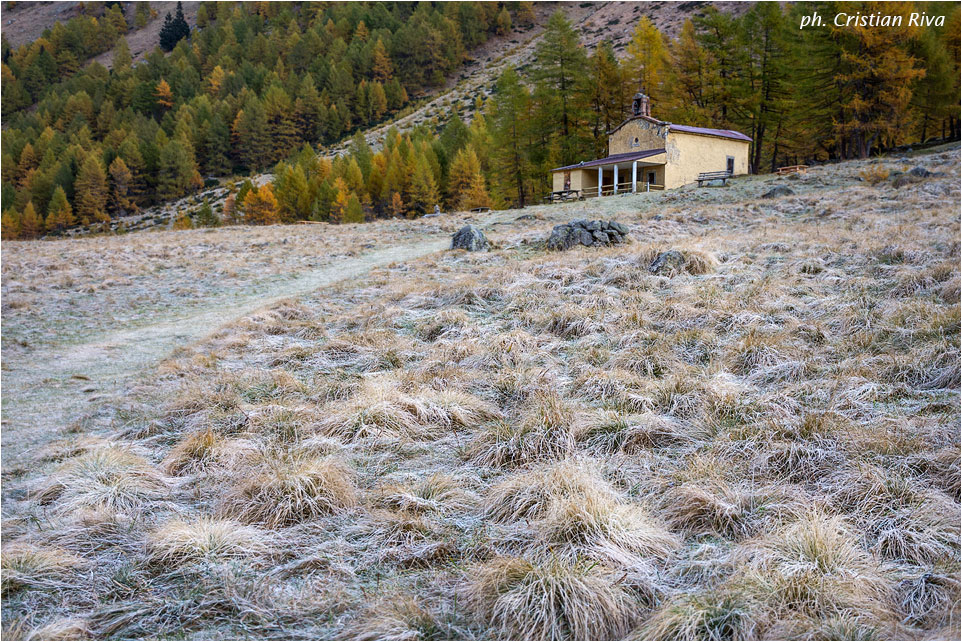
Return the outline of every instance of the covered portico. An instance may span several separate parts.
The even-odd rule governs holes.
[[[608,157],[557,168],[553,170],[553,187],[555,191],[569,190],[578,191],[584,197],[589,197],[641,192],[664,189],[664,171],[666,156],[664,149],[652,149],[613,155]]]

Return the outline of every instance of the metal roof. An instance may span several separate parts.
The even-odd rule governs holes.
[[[615,133],[626,124],[631,121],[640,119],[645,120],[659,126],[667,126],[671,131],[721,137],[751,142],[751,138],[737,131],[690,126],[674,124],[656,119],[652,117],[638,114],[630,116],[608,133],[609,136]]]
[[[671,124],[669,126],[670,131],[675,131],[698,134],[730,138],[751,142],[751,138],[739,132],[732,130],[725,130],[699,127]]]
[[[605,158],[586,161],[576,164],[555,168],[552,172],[559,171],[592,167],[631,161],[637,160],[665,153],[665,149],[654,149],[613,155]]]

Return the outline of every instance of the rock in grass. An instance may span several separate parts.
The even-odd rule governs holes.
[[[649,267],[650,272],[657,275],[665,275],[670,276],[681,272],[685,269],[686,259],[678,250],[668,250],[660,254],[654,259]]]
[[[546,242],[546,248],[553,250],[567,250],[578,245],[590,246],[602,246],[621,243],[625,241],[628,233],[628,227],[614,221],[592,220],[577,219],[568,223],[555,226]]]
[[[786,186],[777,186],[772,189],[761,196],[761,198],[769,199],[781,197],[786,196],[794,195],[794,191]]]
[[[489,244],[483,233],[476,227],[472,225],[466,225],[453,235],[452,242],[452,249],[462,249],[473,252],[480,251],[485,251],[489,248]]]

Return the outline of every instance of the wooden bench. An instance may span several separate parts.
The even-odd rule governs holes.
[[[573,200],[584,200],[581,194],[581,190],[572,190],[561,190],[552,192],[547,195],[543,199],[545,203],[561,202]]]
[[[733,176],[729,171],[717,171],[715,172],[710,172],[700,173],[697,178],[698,186],[701,187],[703,182],[707,182],[721,180],[727,186],[727,180]]]
[[[796,173],[804,173],[808,166],[806,165],[793,165],[791,166],[779,167],[775,173],[779,175],[784,175]]]
[[[488,212],[492,208],[488,207],[477,207],[471,209],[470,212],[475,213],[484,213]]]

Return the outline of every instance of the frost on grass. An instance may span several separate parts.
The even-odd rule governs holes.
[[[158,371],[72,428],[4,480],[3,637],[413,639],[519,638],[536,639],[957,639],[960,568],[958,151],[920,156],[919,163],[948,175],[900,188],[858,180],[864,162],[816,168],[797,178],[745,177],[726,190],[682,190],[542,208],[532,221],[510,212],[494,232],[501,247],[483,256],[443,253],[373,271],[364,278],[266,308],[176,352]],[[530,241],[560,222],[583,217],[621,220],[646,230],[645,244],[548,254]],[[53,270],[43,280],[64,289],[47,304],[16,308],[4,321],[67,307],[76,298]],[[798,196],[774,203],[753,198],[788,179]],[[139,253],[155,242],[174,254],[162,234],[132,236]],[[235,248],[244,230],[211,234]],[[382,224],[406,229],[440,222]],[[107,288],[123,302],[124,285]],[[107,239],[80,241],[111,248]],[[287,229],[245,232],[271,236]]]

